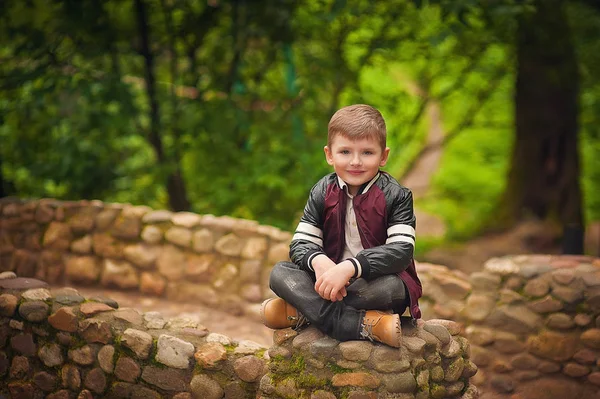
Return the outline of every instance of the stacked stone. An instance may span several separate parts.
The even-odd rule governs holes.
[[[16,399],[47,398],[56,399],[105,397],[112,398],[200,398],[205,399],[254,397],[258,388],[258,382],[266,371],[265,348],[251,341],[235,342],[223,335],[211,333],[195,322],[187,319],[164,320],[160,314],[154,313],[141,314],[133,309],[119,309],[118,304],[107,298],[84,299],[75,289],[67,288],[49,291],[46,283],[38,280],[18,278],[8,271],[0,275],[0,395]]]
[[[588,257],[538,255],[509,257],[491,259],[484,266],[484,271],[474,273],[470,276],[471,292],[460,315],[467,324],[466,335],[471,343],[472,359],[481,370],[472,381],[485,392],[495,392],[510,397],[516,392],[523,398],[600,397],[600,260]]]
[[[468,381],[477,371],[477,367],[469,358],[469,342],[463,337],[459,336],[460,326],[456,323],[446,320],[432,320],[420,323],[415,327],[409,321],[403,320],[403,343],[400,349],[366,341],[356,341],[340,342],[324,335],[312,326],[299,333],[291,329],[278,330],[274,334],[274,345],[268,352],[270,358],[269,371],[260,381],[260,398],[288,398],[309,397],[315,399],[358,398],[383,398],[424,399],[459,398],[468,399],[478,397],[477,389]]]
[[[454,270],[442,265],[436,265],[422,262],[418,262],[416,266],[423,288],[423,295],[419,302],[424,319],[433,318],[438,318],[454,320],[460,320],[465,304],[465,300],[472,290],[472,286],[469,280],[469,276],[459,270]]]
[[[253,221],[184,212],[154,211],[148,207],[116,204],[105,204],[99,201],[62,202],[53,200],[25,201],[0,199],[0,271],[13,271],[23,277],[33,277],[47,281],[52,284],[69,283],[138,290],[146,295],[163,296],[176,301],[191,301],[227,310],[235,314],[256,314],[263,299],[272,295],[268,287],[268,275],[275,262],[288,259],[288,247],[291,235],[274,227],[260,225]]]
[[[120,398],[199,398],[206,399],[260,397],[304,397],[310,394],[312,398],[359,397],[430,398],[476,398],[478,392],[468,381],[478,370],[469,359],[469,342],[458,335],[461,326],[445,319],[403,325],[404,340],[401,350],[365,341],[339,342],[325,336],[312,327],[299,334],[291,329],[275,331],[275,346],[268,351],[252,341],[235,342],[223,335],[211,333],[193,320],[179,318],[166,321],[159,313],[141,313],[129,308],[121,308],[110,298],[84,298],[73,288],[49,290],[47,283],[34,279],[18,278],[10,271],[0,275],[0,394],[16,398],[90,398],[97,397]]]

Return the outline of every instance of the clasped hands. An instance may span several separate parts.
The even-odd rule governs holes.
[[[320,254],[315,257],[312,262],[312,266],[315,272],[316,277],[315,290],[322,298],[333,302],[340,301],[347,295],[346,288],[349,284],[349,280],[354,274],[354,267],[351,261],[347,260],[341,262],[337,264],[324,254]]]

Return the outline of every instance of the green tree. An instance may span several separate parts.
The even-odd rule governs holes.
[[[554,218],[563,226],[583,226],[582,202],[580,182],[579,131],[578,123],[580,91],[578,65],[566,12],[566,1],[535,1],[535,12],[523,14],[519,19],[517,34],[517,74],[515,86],[515,140],[510,171],[503,201],[505,221],[516,220],[532,215],[540,219]]]
[[[511,144],[517,150],[532,129],[526,128],[542,103],[520,100],[516,109],[512,109],[513,92],[521,99],[527,92],[514,83],[520,81],[519,56],[538,57],[537,64],[543,64],[544,52],[520,53],[518,37],[544,29],[538,14],[546,9],[532,0],[479,2],[443,0],[424,2],[397,0],[373,3],[365,1],[277,2],[162,0],[20,2],[9,0],[0,5],[0,116],[2,179],[13,183],[19,196],[49,196],[72,199],[90,198],[249,218],[291,229],[312,184],[329,169],[322,156],[328,119],[337,107],[355,102],[372,103],[382,110],[389,125],[389,142],[395,156],[387,169],[400,178],[418,157],[436,147],[444,146],[442,165],[433,181],[432,195],[421,202],[429,209],[442,215],[451,223],[453,236],[468,237],[490,213],[510,225],[525,213],[560,220],[561,204],[544,203],[537,214],[521,201],[526,195],[508,188],[503,214],[495,208],[509,173]],[[576,45],[575,58],[564,58],[582,70],[582,97],[584,189],[594,193],[596,133],[593,128],[600,93],[594,61],[595,43],[583,41],[595,20],[582,0],[566,10],[588,10],[569,15],[586,23],[574,24],[573,42],[558,46],[567,54],[570,45]],[[445,136],[433,144],[427,142],[428,120],[426,110],[431,103],[439,105]],[[552,80],[535,76],[539,90],[547,90]],[[523,169],[512,166],[511,182],[516,175],[527,181],[535,177],[517,174]],[[586,207],[594,207],[594,196],[586,195]],[[553,201],[554,192],[539,201]],[[564,151],[556,154],[564,165]]]
[[[494,229],[511,227],[525,218],[534,218],[556,222],[566,232],[575,227],[579,235],[573,241],[581,243],[584,222],[581,190],[580,149],[581,134],[579,126],[581,89],[579,75],[582,65],[576,52],[576,42],[583,37],[574,38],[571,32],[571,25],[577,26],[578,21],[569,20],[567,2],[559,0],[514,2],[499,0],[492,2],[458,2],[436,1],[443,14],[462,22],[458,27],[458,38],[463,31],[473,30],[478,21],[483,22],[486,30],[497,42],[504,43],[514,56],[514,138],[504,193],[501,197],[499,209],[490,213],[488,228]],[[581,1],[569,7],[583,7],[594,2]]]

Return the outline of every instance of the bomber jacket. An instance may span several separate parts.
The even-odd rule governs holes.
[[[362,277],[368,281],[387,274],[397,274],[406,285],[410,298],[409,312],[415,320],[421,317],[418,301],[422,294],[422,287],[416,271],[413,256],[415,241],[416,220],[414,215],[412,194],[409,189],[401,185],[388,173],[380,171],[372,180],[364,184],[352,199],[358,229],[363,249],[355,257],[349,259],[355,266],[355,278]],[[290,259],[305,270],[313,272],[312,261],[318,254],[324,254],[337,263],[341,262],[345,246],[345,221],[348,196],[343,188],[345,184],[334,172],[319,180],[312,188],[301,219],[290,244]]]

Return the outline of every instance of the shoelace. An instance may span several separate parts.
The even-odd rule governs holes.
[[[308,319],[302,314],[298,312],[298,316],[287,316],[288,320],[292,321],[296,321],[296,326],[292,329],[297,330],[303,326],[309,323]]]
[[[362,338],[370,340],[372,342],[374,342],[373,333],[374,322],[366,322],[366,323],[363,321],[361,330],[360,334]]]

